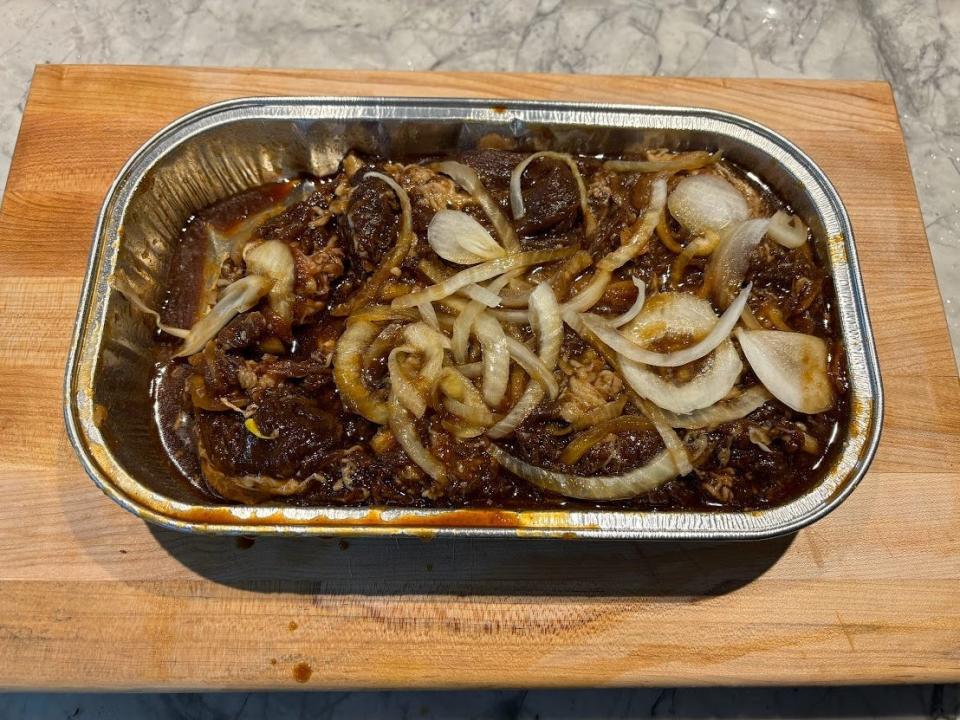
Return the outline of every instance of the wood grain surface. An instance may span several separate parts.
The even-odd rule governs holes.
[[[34,75],[0,216],[0,687],[93,688],[420,687],[901,682],[960,681],[960,389],[898,119],[889,88],[883,83],[472,74],[42,66]],[[888,402],[882,443],[870,473],[849,500],[827,518],[793,537],[749,545],[700,545],[537,541],[258,540],[252,545],[229,538],[199,538],[148,527],[107,500],[81,471],[64,433],[60,395],[63,369],[96,213],[112,178],[134,149],[170,120],[211,101],[256,94],[478,96],[707,106],[741,113],[785,134],[813,157],[834,181],[853,219]]]

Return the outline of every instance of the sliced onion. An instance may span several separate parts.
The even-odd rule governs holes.
[[[612,327],[604,318],[588,313],[582,314],[582,319],[586,327],[602,341],[623,357],[648,365],[660,367],[679,367],[702,358],[712,351],[722,342],[728,338],[737,323],[746,304],[752,287],[751,282],[740,293],[735,301],[726,310],[707,335],[697,342],[684,349],[667,353],[648,351]]]
[[[720,159],[720,152],[711,153],[704,151],[692,151],[690,152],[680,153],[667,159],[661,160],[634,161],[628,160],[614,160],[604,162],[603,168],[615,172],[635,172],[639,173],[670,172],[698,169],[715,162]]]
[[[493,309],[488,312],[502,322],[516,324],[526,324],[529,320],[529,312],[526,310],[505,310]]]
[[[529,298],[531,290],[526,290],[502,295],[501,294],[499,306],[506,308],[524,308],[528,306],[529,302]]]
[[[509,335],[507,341],[510,357],[519,364],[530,377],[546,389],[551,399],[555,399],[559,393],[559,386],[551,371],[544,362],[525,345]]]
[[[674,428],[691,429],[713,428],[719,425],[746,417],[771,399],[771,394],[761,385],[755,385],[731,398],[724,399],[709,407],[686,414],[677,414],[665,410],[661,410],[665,420]]]
[[[734,298],[734,294],[742,284],[749,265],[751,253],[763,239],[769,225],[769,220],[747,220],[738,226],[729,234],[722,238],[720,245],[711,256],[706,268],[704,280],[704,290],[711,295],[721,308],[726,308]]]
[[[425,398],[431,394],[434,387],[439,380],[444,364],[444,350],[450,347],[450,340],[439,331],[435,330],[425,323],[415,323],[404,328],[404,337],[410,348],[422,355],[422,360],[417,377],[414,383],[425,403]],[[414,412],[413,408],[408,408],[419,418],[423,413]]]
[[[348,409],[372,422],[382,425],[387,423],[389,411],[386,400],[374,396],[374,392],[367,388],[363,378],[363,359],[368,347],[380,332],[380,326],[376,323],[361,319],[348,324],[345,330],[336,343],[333,364],[333,377],[343,403]]]
[[[486,406],[481,394],[465,375],[458,370],[450,367],[444,367],[437,383],[436,388],[446,396],[443,402],[444,406],[448,411],[466,421],[467,425],[460,424],[460,428],[465,432],[457,435],[460,437],[475,437],[483,433],[484,429],[495,423],[496,419]]]
[[[382,286],[391,275],[394,268],[398,267],[414,246],[417,238],[412,229],[412,215],[410,199],[406,191],[389,176],[378,172],[367,172],[363,178],[376,178],[387,184],[395,192],[401,207],[401,225],[396,243],[390,253],[373,274],[364,283],[356,294],[343,306],[337,308],[330,314],[337,315],[348,315],[353,309],[364,308],[378,295]],[[399,307],[413,307],[423,301],[418,301]],[[409,298],[412,294],[401,298]]]
[[[664,409],[680,414],[689,413],[714,404],[726,396],[736,382],[743,367],[739,356],[731,340],[726,339],[704,360],[696,375],[688,381],[677,384],[662,377],[646,365],[623,357],[619,358],[619,366],[624,379],[637,394]],[[718,319],[709,302],[701,298],[683,293],[660,293],[649,300],[638,317],[625,328],[626,336],[644,344],[671,335],[699,336],[709,333],[718,323]]]
[[[115,289],[122,295],[136,308],[154,319],[156,327],[163,332],[182,339],[188,337],[190,332],[189,330],[166,325],[162,322],[158,312],[150,308],[144,303],[140,299],[132,290],[126,287],[122,283],[111,281],[111,286]]]
[[[577,313],[587,311],[600,300],[611,278],[613,272],[643,252],[646,248],[662,213],[666,202],[666,181],[661,178],[652,183],[649,206],[642,216],[630,238],[617,249],[603,257],[597,265],[597,270],[589,285],[562,306],[562,314],[571,311]]]
[[[574,464],[590,450],[611,434],[615,435],[622,432],[651,430],[653,426],[649,419],[640,415],[623,415],[618,412],[616,415],[589,425],[589,429],[579,434],[565,446],[559,460],[568,465]]]
[[[480,378],[482,374],[482,362],[473,362],[475,363],[462,364],[456,369],[466,377],[472,379]]]
[[[440,330],[439,321],[436,312],[432,304],[432,303],[420,303],[417,308],[424,322],[434,330]]]
[[[770,219],[767,235],[773,240],[784,247],[791,249],[799,248],[806,243],[808,235],[807,227],[800,218],[780,210],[775,213]]]
[[[492,278],[514,269],[557,260],[572,254],[573,250],[566,248],[520,252],[480,264],[464,270],[437,284],[428,287],[422,291],[393,299],[392,306],[396,308],[413,307],[423,302],[434,302],[447,297],[468,285]]]
[[[451,177],[456,183],[469,192],[481,207],[496,230],[503,246],[509,252],[515,252],[519,250],[520,244],[515,230],[510,222],[504,215],[496,201],[492,198],[473,169],[466,165],[455,161],[446,161],[433,165],[436,170]]]
[[[637,298],[629,309],[622,314],[608,321],[611,326],[618,328],[633,320],[641,311],[646,298],[645,284],[639,277],[633,276],[632,281],[638,291]]]
[[[459,292],[485,307],[498,307],[501,303],[501,299],[499,295],[478,284],[473,283],[462,288]]]
[[[577,430],[594,427],[616,418],[621,415],[628,399],[626,394],[621,394],[621,396],[590,411],[575,418],[571,423],[571,428]]]
[[[675,285],[679,284],[686,268],[692,258],[708,256],[714,252],[719,245],[721,239],[719,234],[707,229],[702,236],[695,239],[682,248],[671,269],[671,282]]]
[[[497,408],[504,397],[509,380],[510,356],[507,336],[498,321],[488,314],[481,312],[477,317],[474,323],[474,329],[481,347],[483,367],[482,391],[484,399],[490,407]]]
[[[484,306],[480,300],[469,303],[457,316],[452,331],[452,347],[455,360],[462,365],[466,360],[470,333],[477,317],[483,310]],[[498,298],[497,294],[510,279],[510,273],[506,273],[494,280],[485,288],[475,286]]]
[[[559,305],[549,283],[543,282],[534,289],[530,297],[530,325],[539,338],[539,359],[543,364],[546,374],[544,378],[532,377],[520,398],[507,415],[488,431],[489,437],[500,438],[512,432],[541,402],[546,392],[551,392],[551,397],[555,398],[560,390],[552,373],[558,359],[563,338],[563,326]]]
[[[718,232],[735,225],[749,217],[749,209],[746,201],[733,185],[718,176],[712,175],[696,175],[683,178],[671,192],[667,202],[671,215],[683,226],[693,233],[700,234],[707,230]]]
[[[348,327],[353,324],[359,322],[385,323],[396,321],[405,321],[414,322],[417,318],[417,311],[409,309],[395,309],[388,305],[371,305],[352,314],[345,320]]]
[[[399,444],[414,463],[418,466],[439,484],[444,484],[446,480],[446,474],[442,464],[423,446],[411,416],[395,393],[391,393],[389,404],[389,426],[391,431]]]
[[[516,166],[512,172],[510,182],[510,196],[511,210],[514,218],[519,219],[525,216],[525,208],[522,193],[522,177],[523,173],[530,163],[539,158],[546,158],[564,162],[569,168],[577,185],[579,193],[581,210],[584,220],[584,230],[587,238],[593,237],[596,229],[596,221],[589,205],[586,187],[576,162],[569,154],[550,151],[541,151],[529,156]]]
[[[495,423],[496,419],[491,411],[486,407],[482,405],[479,406],[462,402],[451,398],[444,399],[444,406],[451,414],[455,415],[465,421],[472,426],[489,427]]]
[[[667,185],[665,179],[659,178],[651,184],[650,192],[649,205],[639,220],[630,229],[631,233],[629,237],[621,246],[604,257],[597,264],[598,268],[602,270],[615,271],[645,251],[664,209],[667,195]]]
[[[414,352],[414,348],[405,345],[394,348],[388,355],[388,368],[391,392],[408,411],[416,418],[422,417],[426,410],[426,400],[418,387],[407,375],[401,363],[401,356]]]
[[[269,308],[280,317],[289,321],[292,315],[293,293],[296,272],[293,254],[288,244],[277,240],[271,240],[254,245],[250,245],[244,253],[244,259],[248,272],[272,279],[273,283],[268,295]]]
[[[414,323],[404,327],[404,336],[407,342],[420,351],[429,355],[434,354],[442,356],[442,350],[451,348],[450,340],[442,332],[426,323]]]
[[[191,328],[182,345],[173,357],[185,357],[196,353],[237,315],[250,309],[270,290],[273,280],[256,275],[249,275],[232,283],[225,288],[220,298],[213,308]]]
[[[674,429],[670,426],[660,408],[654,404],[640,399],[640,408],[644,415],[650,419],[671,456],[679,474],[686,475],[694,472],[687,451],[681,439]]]
[[[472,265],[504,256],[507,251],[489,233],[480,223],[467,213],[456,210],[442,209],[435,214],[427,229],[428,242],[436,253],[445,260],[462,265]]]
[[[796,411],[807,414],[821,413],[834,405],[834,396],[828,373],[828,352],[826,342],[821,338],[801,333],[765,330],[749,331],[737,328],[736,335],[744,354],[757,377],[777,399]]]
[[[655,489],[667,481],[676,477],[678,473],[670,453],[666,450],[657,455],[650,463],[619,476],[606,476],[586,477],[551,471],[532,465],[513,456],[491,443],[490,454],[508,471],[541,488],[571,498],[602,501],[628,499]]]

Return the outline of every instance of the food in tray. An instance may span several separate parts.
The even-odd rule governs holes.
[[[174,256],[157,322],[169,351],[154,382],[159,428],[176,466],[198,487],[226,501],[431,507],[747,509],[783,504],[819,482],[849,412],[844,353],[834,313],[833,289],[808,228],[756,178],[715,153],[650,151],[638,157],[600,158],[487,147],[444,157],[382,158],[349,153],[330,177],[304,177],[257,187],[201,210],[186,225]]]

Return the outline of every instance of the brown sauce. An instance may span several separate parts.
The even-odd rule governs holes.
[[[299,506],[350,506],[533,509],[616,508],[643,509],[757,509],[787,503],[819,482],[848,420],[849,400],[830,279],[812,241],[791,251],[765,239],[752,254],[746,278],[755,284],[749,307],[764,322],[773,313],[792,329],[824,338],[831,349],[831,377],[838,400],[827,412],[804,416],[773,400],[742,419],[699,432],[704,452],[696,460],[694,473],[665,482],[655,490],[627,500],[600,502],[571,499],[540,489],[502,469],[490,457],[486,438],[456,439],[444,428],[444,413],[428,411],[416,424],[421,441],[445,468],[447,482],[439,493],[431,480],[382,428],[345,408],[330,365],[345,319],[334,314],[362,290],[397,243],[401,214],[396,197],[385,184],[361,177],[370,169],[390,173],[407,186],[413,207],[413,229],[419,240],[392,278],[391,293],[432,285],[420,269],[422,259],[459,271],[436,256],[426,241],[426,230],[445,191],[447,208],[465,197],[427,171],[379,159],[350,156],[338,173],[323,179],[307,178],[255,188],[201,210],[186,225],[171,264],[161,316],[166,324],[188,328],[196,321],[210,271],[211,236],[232,234],[257,220],[250,234],[254,241],[277,240],[289,246],[297,264],[293,295],[286,317],[264,300],[237,316],[197,355],[160,361],[153,387],[157,422],[166,451],[183,479],[221,502],[277,502]],[[575,246],[596,260],[620,245],[622,231],[636,221],[648,199],[651,176],[604,171],[596,158],[577,158],[599,224],[593,237],[586,236],[577,187],[563,163],[542,161],[531,164],[523,182],[528,215],[514,224],[524,250]],[[569,466],[559,459],[576,434],[561,418],[558,402],[544,401],[500,446],[525,461],[550,470],[586,476],[623,474],[650,461],[664,446],[655,430],[633,429],[612,434]],[[694,257],[676,283],[669,276],[676,254],[654,234],[645,252],[619,271],[592,313],[623,313],[637,296],[630,277],[644,280],[649,295],[660,290],[694,292],[703,282],[707,257]],[[474,150],[454,158],[472,167],[508,219],[508,175],[525,154],[498,150]],[[576,367],[598,385],[610,367],[599,353],[566,327],[559,367]],[[768,216],[785,205],[735,166],[723,161],[701,172],[719,173],[748,189],[752,216]],[[235,253],[223,258],[220,287],[244,275],[244,259]],[[374,390],[386,383],[386,356],[365,369],[365,380]],[[667,229],[680,245],[693,238],[668,212]],[[475,203],[459,207],[492,231],[490,222]],[[590,281],[592,267],[570,282],[570,296]],[[746,362],[737,388],[759,383]],[[171,355],[181,342],[161,333],[160,341]],[[700,367],[694,364],[661,374],[677,378]],[[295,679],[305,683],[311,671],[296,666]],[[817,452],[804,451],[804,436],[817,442]],[[657,350],[669,351],[679,340],[666,338]],[[762,448],[753,440],[759,428],[767,441]],[[570,380],[560,368],[555,373],[562,385]],[[262,491],[262,478],[270,479],[270,492]],[[624,413],[640,411],[628,400]],[[671,188],[685,172],[669,178]]]

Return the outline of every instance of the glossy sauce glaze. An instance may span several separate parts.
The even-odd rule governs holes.
[[[297,267],[289,316],[283,318],[262,302],[238,315],[195,355],[159,362],[154,389],[159,430],[178,472],[202,491],[229,502],[279,502],[295,505],[361,505],[417,507],[708,509],[755,509],[783,504],[818,483],[850,413],[844,354],[836,324],[832,285],[812,241],[790,250],[765,238],[752,253],[745,278],[754,284],[749,306],[764,327],[782,327],[824,338],[828,344],[835,401],[830,410],[812,415],[797,413],[774,399],[742,419],[682,434],[689,445],[695,433],[694,471],[629,499],[601,502],[568,498],[539,488],[501,468],[491,459],[487,437],[456,438],[448,431],[449,416],[430,410],[415,423],[420,440],[446,470],[442,491],[409,457],[388,430],[346,409],[333,375],[333,354],[346,323],[341,309],[367,284],[397,242],[402,213],[396,197],[384,183],[366,175],[371,169],[388,173],[409,191],[416,244],[375,298],[378,304],[434,283],[423,267],[460,270],[439,258],[426,241],[428,227],[439,206],[463,210],[493,232],[487,216],[445,178],[427,169],[427,160],[404,158],[402,163],[350,155],[339,172],[327,178],[302,178],[255,188],[201,210],[185,227],[171,265],[161,317],[166,325],[189,329],[209,298],[211,277],[220,288],[244,275],[244,260],[236,252],[211,264],[211,237],[244,235],[256,242],[275,240],[290,245]],[[641,415],[602,352],[566,327],[556,376],[564,391],[556,401],[544,400],[510,436],[496,443],[517,457],[542,468],[589,477],[624,474],[650,461],[665,446],[655,428],[643,425],[610,433],[571,464],[563,460],[564,448],[591,428],[573,429],[569,422],[572,377],[608,402],[624,395],[624,415]],[[595,158],[576,158],[597,220],[596,233],[586,236],[578,188],[564,164],[546,158],[531,164],[524,176],[525,217],[513,222],[523,250],[564,248],[588,254],[593,262],[618,247],[622,234],[647,206],[655,173],[608,173]],[[611,316],[626,311],[636,298],[635,276],[646,284],[648,299],[659,291],[694,293],[703,283],[707,257],[693,257],[680,274],[672,273],[679,249],[693,238],[668,212],[644,253],[618,271],[592,312]],[[509,174],[527,154],[489,149],[465,152],[454,158],[474,169],[485,188],[509,218]],[[784,206],[770,191],[725,160],[694,171],[719,175],[749,197],[751,217],[768,216]],[[592,269],[563,275],[564,260],[527,272],[532,282],[549,276],[559,301],[575,296],[589,281]],[[387,325],[370,346],[363,373],[368,387],[383,387],[387,377],[386,351],[397,344]],[[506,398],[516,401],[527,379],[514,365]],[[748,388],[759,383],[746,362],[735,387]],[[696,371],[697,363],[660,372],[677,379]],[[180,342],[161,332],[160,340],[172,353]],[[687,172],[673,172],[666,180],[671,190]],[[258,481],[269,477],[278,491],[265,492]],[[520,341],[532,339],[529,327],[515,330]]]

